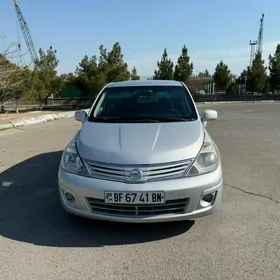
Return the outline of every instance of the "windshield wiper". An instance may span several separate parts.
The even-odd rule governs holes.
[[[100,122],[112,122],[116,123],[121,122],[140,122],[144,120],[146,122],[159,122],[159,120],[153,118],[137,117],[110,117],[106,118],[107,117],[103,118],[94,118],[93,121]]]
[[[149,121],[168,122],[184,122],[192,120],[191,118],[175,117],[164,117],[146,116],[137,116],[139,117],[134,117],[130,118],[130,116],[128,119],[135,120],[144,121],[142,120]]]
[[[185,122],[190,121],[193,119],[189,118],[175,117],[161,117],[157,118],[154,118],[161,122]]]
[[[145,122],[185,122],[195,120],[192,118],[172,117],[164,117],[144,116],[122,116],[124,117],[119,117],[97,118],[93,118],[92,121],[101,122]]]

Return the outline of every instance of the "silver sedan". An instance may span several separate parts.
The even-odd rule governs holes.
[[[82,123],[82,127],[69,143],[63,153],[59,169],[58,180],[60,195],[63,207],[70,213],[89,218],[123,222],[161,222],[187,220],[191,220],[214,213],[219,207],[221,201],[223,182],[223,174],[219,150],[205,128],[208,120],[213,120],[217,118],[217,112],[209,109],[204,111],[202,119],[199,115],[196,106],[188,89],[184,83],[173,81],[131,81],[110,83],[102,89],[88,113],[82,110],[76,112],[75,118]]]

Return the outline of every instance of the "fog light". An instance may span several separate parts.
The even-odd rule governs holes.
[[[214,193],[207,194],[202,197],[201,202],[200,202],[202,207],[206,207],[210,206],[213,202],[215,198],[216,192]]]
[[[204,196],[203,199],[205,202],[211,203],[214,197],[214,195],[212,194],[208,194]]]
[[[66,199],[70,202],[73,202],[75,200],[74,196],[70,193],[66,193],[65,195]]]

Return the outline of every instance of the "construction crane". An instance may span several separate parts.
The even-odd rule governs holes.
[[[262,53],[263,38],[263,34],[264,18],[264,14],[262,14],[262,16],[260,20],[260,26],[258,36],[258,40],[256,41],[249,41],[249,44],[251,48],[250,57],[250,68],[252,65],[252,63],[255,57],[256,52],[258,53]]]
[[[250,68],[251,66],[255,56],[256,51],[256,47],[258,43],[258,41],[251,41],[250,39],[249,44],[251,48],[250,57]]]
[[[260,27],[258,37],[258,42],[257,51],[258,53],[262,53],[263,37],[263,32],[264,18],[264,14],[262,14],[262,16],[260,20]]]
[[[32,38],[29,28],[25,19],[17,2],[17,0],[13,0],[19,24],[21,30],[30,56],[33,64],[35,68],[36,62],[39,58],[34,44]],[[20,50],[21,49],[21,45],[19,44],[18,46]]]

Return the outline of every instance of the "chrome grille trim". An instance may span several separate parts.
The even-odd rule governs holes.
[[[87,197],[86,199],[90,209],[92,213],[114,216],[131,217],[137,217],[141,218],[161,215],[172,214],[177,214],[179,215],[185,213],[189,200],[188,198],[179,199],[173,200],[167,200],[165,204],[143,204],[139,205],[139,204],[135,205],[121,204],[108,204],[103,201],[105,200],[92,198]]]
[[[161,164],[141,165],[130,165],[110,164],[83,159],[85,165],[91,177],[99,179],[128,183],[141,183],[166,180],[182,178],[188,171],[192,164],[193,159],[166,163]],[[130,172],[134,169],[140,169],[143,174],[142,178],[138,180],[134,180],[130,178]]]

